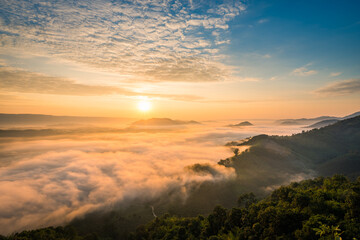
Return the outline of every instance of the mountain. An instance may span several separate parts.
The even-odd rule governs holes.
[[[237,199],[237,206],[228,209],[218,205],[205,216],[184,217],[169,213],[148,220],[142,225],[132,230],[132,233],[120,234],[127,226],[122,226],[124,218],[117,214],[112,212],[112,218],[106,222],[105,228],[90,228],[84,232],[80,231],[77,227],[72,224],[62,227],[51,227],[15,233],[8,237],[0,236],[1,240],[6,240],[73,239],[81,240],[98,239],[105,239],[109,240],[122,239],[126,240],[145,239],[264,239],[292,239],[296,240],[313,239],[356,239],[355,236],[360,236],[360,180],[352,181],[340,175],[335,175],[330,178],[321,177],[292,183],[288,185],[279,187],[271,192],[267,197],[260,199],[252,193],[240,194]]]
[[[333,119],[323,120],[315,123],[311,125],[304,127],[307,128],[319,128],[327,126],[335,123],[341,120],[343,120],[355,117],[360,116],[360,112],[357,112],[350,115],[345,116],[345,117]]]
[[[253,124],[247,121],[243,121],[245,122],[241,122],[237,124],[232,124],[226,126],[230,127],[234,127],[249,126],[253,126]]]
[[[100,117],[93,117],[71,116],[56,116],[52,115],[34,114],[8,114],[0,113],[0,126],[7,126],[9,125],[13,126],[36,125],[62,124],[86,123],[93,123],[110,122],[115,123],[127,120],[130,120],[127,118],[122,118]]]
[[[337,117],[329,116],[323,116],[314,118],[309,118],[291,119],[283,119],[276,121],[277,124],[284,125],[298,125],[313,124],[313,123],[325,120],[329,120],[338,119]]]
[[[347,119],[355,117],[360,116],[360,111],[356,112],[352,114],[346,116],[341,119]]]
[[[292,175],[300,177],[324,175],[328,176],[336,173],[345,174],[350,177],[360,175],[360,116],[340,121],[332,125],[318,129],[312,129],[312,130],[291,136],[275,136],[261,135],[250,138],[241,143],[234,142],[232,146],[246,146],[250,148],[236,156],[220,161],[219,164],[229,167],[235,167],[239,178],[251,178],[255,180],[261,179],[265,182],[278,178],[279,183],[286,176]]]
[[[338,119],[332,119],[330,120],[324,120],[313,124],[305,127],[303,128],[321,128],[335,123],[339,121]]]
[[[193,121],[185,121],[175,120],[168,118],[150,118],[152,119],[140,120],[136,121],[131,124],[131,126],[164,126],[181,125],[196,124],[200,124],[199,122]]]
[[[360,204],[359,181],[350,181],[342,176],[336,175],[331,178],[318,178],[294,183],[276,189],[267,197],[260,201],[251,193],[240,195],[237,208],[227,209],[221,206],[216,206],[208,216],[200,216],[189,218],[185,218],[167,214],[154,220],[134,231],[133,239],[292,239],[296,240],[327,239],[353,239],[360,234]]]

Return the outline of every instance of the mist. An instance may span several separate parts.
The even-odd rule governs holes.
[[[201,196],[210,184],[232,184],[236,176],[234,168],[225,167],[217,164],[220,159],[233,155],[231,148],[224,145],[228,142],[242,139],[265,131],[269,132],[286,134],[301,131],[297,128],[251,127],[247,128],[229,129],[222,121],[194,126],[181,127],[176,130],[144,132],[99,133],[67,134],[44,137],[2,137],[0,144],[0,154],[2,158],[0,172],[0,212],[0,234],[9,234],[16,231],[54,225],[60,225],[68,223],[76,218],[80,218],[94,211],[107,210],[120,206],[125,206],[133,201],[158,199],[158,201],[170,202],[172,198],[181,201],[176,204],[189,204],[196,194]],[[288,176],[290,181],[295,176]],[[147,211],[152,214],[150,206]]]

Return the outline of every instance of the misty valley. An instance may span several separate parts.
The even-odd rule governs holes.
[[[294,1],[282,0],[0,0],[0,240],[360,240],[360,1],[310,0]]]
[[[352,239],[360,234],[360,222],[357,214],[360,210],[360,183],[358,178],[360,171],[360,117],[358,113],[335,120],[322,128],[308,128],[309,125],[323,122],[324,118],[290,120],[251,120],[238,123],[233,120],[204,122],[184,121],[161,118],[143,120],[100,118],[95,119],[33,115],[6,115],[1,121],[0,140],[0,178],[1,200],[0,213],[1,239],[279,239],[331,239],[337,234],[345,239]]]

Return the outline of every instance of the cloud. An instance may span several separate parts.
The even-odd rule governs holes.
[[[322,95],[331,95],[329,96],[344,95],[351,94],[360,92],[360,79],[352,79],[348,80],[344,80],[331,83],[315,91],[315,93]]]
[[[224,147],[209,143],[210,139],[204,144],[200,142],[188,144],[185,139],[195,133],[159,133],[155,135],[142,133],[130,134],[105,134],[91,135],[43,140],[37,138],[33,138],[26,141],[21,140],[8,143],[0,143],[0,154],[4,156],[16,152],[12,159],[0,168],[0,234],[7,234],[19,230],[66,223],[74,218],[97,209],[138,198],[150,199],[158,196],[170,189],[182,188],[182,192],[176,191],[171,194],[178,194],[185,198],[194,185],[205,181],[218,182],[234,177],[234,170],[215,164],[220,158],[229,154],[228,150]],[[195,169],[187,167],[199,163]]]
[[[259,22],[257,23],[261,24],[265,23],[269,21],[268,19],[261,19],[257,21]]]
[[[16,231],[66,223],[89,212],[106,208],[110,209],[114,206],[123,206],[140,198],[145,201],[155,199],[165,195],[164,202],[168,202],[173,197],[178,197],[185,200],[192,194],[194,189],[204,183],[225,183],[235,178],[234,168],[226,168],[216,164],[220,160],[233,154],[229,148],[224,147],[225,143],[264,133],[269,134],[288,134],[301,131],[301,129],[264,127],[256,125],[248,130],[224,127],[229,121],[213,123],[207,123],[172,132],[159,132],[155,134],[139,133],[86,133],[62,136],[15,138],[8,140],[0,141],[0,203],[0,234],[6,234]],[[244,169],[243,179],[235,184],[243,191],[247,189],[254,191],[257,187],[272,184],[271,182],[266,183],[254,184],[253,180],[264,174],[263,169],[257,168],[255,172],[248,169]]]
[[[41,93],[49,94],[70,95],[87,96],[98,95],[117,94],[128,95],[132,93],[129,91],[115,87],[107,86],[95,86],[80,84],[74,82],[68,79],[57,77],[53,77],[46,75],[17,69],[13,68],[0,68],[0,77],[2,80],[0,83],[0,88],[13,92]]]
[[[268,79],[271,81],[273,81],[278,79],[278,76],[274,76]]]
[[[343,73],[341,72],[334,72],[330,73],[331,78],[332,77],[335,77],[340,75]]]
[[[292,75],[299,76],[308,76],[313,75],[319,73],[315,70],[310,70],[305,67],[299,67],[301,68],[297,68],[292,71]]]
[[[44,51],[52,56],[70,60],[104,70],[116,72],[129,76],[129,81],[218,81],[228,79],[232,74],[232,70],[217,60],[221,57],[217,45],[228,43],[228,22],[245,10],[244,5],[238,1],[230,1],[219,5],[214,2],[210,3],[195,3],[187,1],[119,1],[97,0],[84,3],[76,1],[30,1],[15,0],[4,2],[0,11],[0,25],[2,29],[0,36],[1,47],[8,49],[12,47],[28,51],[39,52]],[[215,36],[213,32],[220,33]]]
[[[48,94],[65,95],[88,96],[94,96],[115,94],[127,96],[146,96],[156,98],[164,98],[183,101],[193,101],[202,99],[201,97],[190,95],[175,95],[167,94],[145,93],[139,93],[126,89],[113,86],[108,86],[88,85],[77,83],[69,79],[58,77],[54,77],[39,73],[31,72],[16,68],[6,67],[2,67],[0,70],[0,76],[1,80],[0,85],[0,89],[9,91],[10,92],[18,92]]]

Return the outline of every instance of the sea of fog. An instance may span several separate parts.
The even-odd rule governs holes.
[[[154,198],[173,186],[177,186],[186,201],[189,183],[195,183],[207,181],[222,181],[234,177],[234,170],[216,164],[219,160],[229,157],[233,154],[231,148],[223,146],[228,142],[239,140],[259,134],[276,134],[284,135],[301,132],[303,128],[297,127],[275,125],[273,121],[252,121],[254,126],[244,127],[227,127],[229,123],[233,124],[237,121],[210,121],[195,125],[186,125],[168,129],[145,131],[99,132],[93,131],[77,133],[70,133],[42,136],[12,137],[0,136],[0,234],[7,234],[20,230],[67,223],[76,217],[103,207],[108,207],[126,200],[138,198]],[[187,167],[197,163],[208,165],[217,174],[196,174]],[[62,129],[66,129],[66,124],[56,126]],[[37,127],[26,126],[33,129]],[[23,126],[16,126],[23,129]]]

